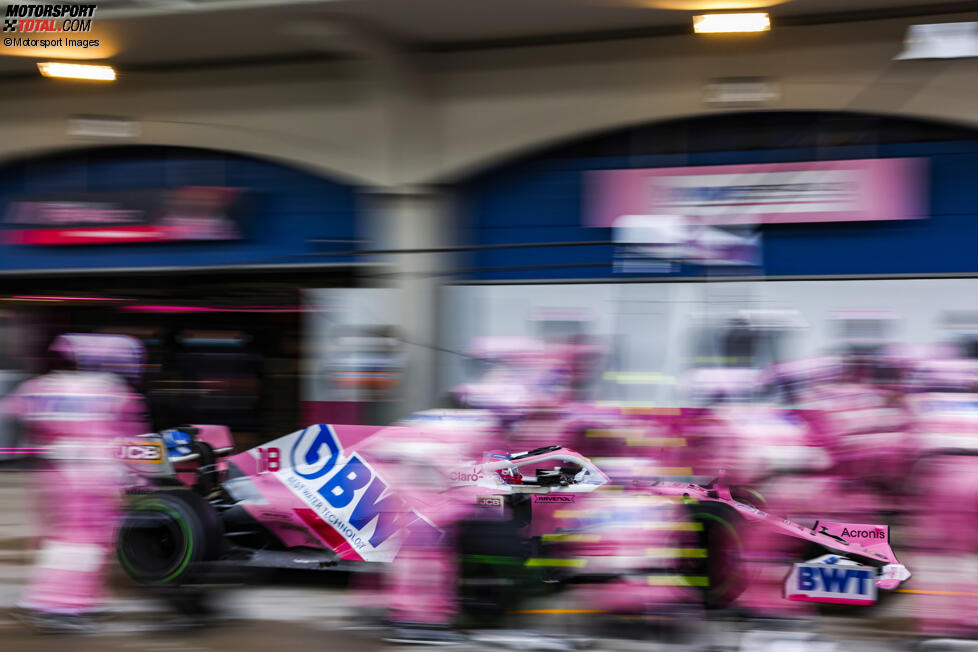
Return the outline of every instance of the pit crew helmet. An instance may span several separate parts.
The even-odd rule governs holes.
[[[79,371],[86,371],[118,374],[132,383],[137,383],[141,378],[145,356],[145,348],[141,342],[135,338],[126,335],[66,333],[58,336],[51,345],[50,350],[55,353],[72,362]]]

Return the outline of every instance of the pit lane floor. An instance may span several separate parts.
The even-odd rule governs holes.
[[[326,650],[349,651],[417,649],[411,646],[384,643],[375,629],[356,626],[357,618],[350,592],[339,579],[225,588],[220,591],[220,614],[202,626],[190,628],[174,618],[160,601],[128,583],[120,571],[115,573],[109,615],[98,624],[96,633],[82,636],[39,635],[21,625],[11,615],[30,568],[33,526],[25,487],[27,472],[0,471],[0,646],[4,651],[99,652],[107,651],[274,652],[281,650]],[[625,639],[592,632],[589,614],[566,613],[567,603],[555,598],[530,606],[541,613],[513,617],[512,630],[473,631],[469,640],[451,648],[465,652],[489,650],[564,650],[578,647],[609,652],[703,650],[850,652],[923,649],[978,650],[978,642],[961,642],[923,641],[910,632],[909,601],[896,601],[886,611],[875,610],[871,617],[821,617],[792,630],[728,620],[690,620],[685,628],[685,642],[671,642],[655,637]]]

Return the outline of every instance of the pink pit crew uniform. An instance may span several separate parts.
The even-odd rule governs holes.
[[[39,516],[41,548],[20,607],[48,613],[83,614],[95,610],[100,604],[113,542],[124,476],[120,463],[115,460],[114,440],[145,432],[143,401],[122,379],[111,373],[81,370],[51,372],[23,383],[0,403],[0,409],[24,421],[35,445],[46,450],[41,471],[32,480],[35,513]],[[141,363],[141,347],[137,341],[121,336],[62,335],[51,348],[75,359],[80,369],[123,369],[123,363],[130,370]]]

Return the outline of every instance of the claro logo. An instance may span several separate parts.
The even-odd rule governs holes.
[[[477,482],[483,479],[484,475],[482,470],[473,468],[473,469],[466,471],[460,471],[452,472],[449,476],[450,480],[454,482]]]

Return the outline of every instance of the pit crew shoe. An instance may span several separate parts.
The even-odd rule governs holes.
[[[11,611],[11,615],[19,622],[41,634],[90,634],[95,632],[95,621],[90,615],[54,613],[22,608],[18,608]]]
[[[593,638],[551,634],[530,630],[485,630],[472,633],[471,640],[498,649],[506,649],[527,652],[572,652],[593,646]]]
[[[387,632],[382,638],[385,642],[420,645],[456,645],[466,642],[467,638],[446,626],[421,623],[391,623]]]

